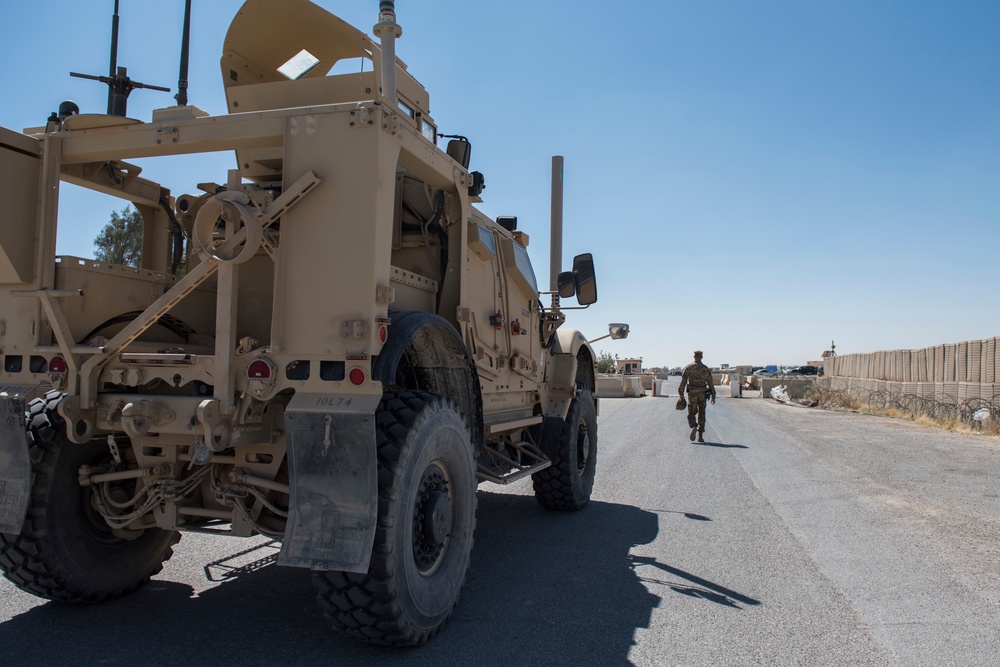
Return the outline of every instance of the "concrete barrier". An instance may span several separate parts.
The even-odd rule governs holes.
[[[626,397],[641,397],[646,395],[646,389],[642,381],[642,378],[638,376],[625,376],[623,383],[623,389]]]
[[[640,397],[645,396],[646,390],[643,384],[641,376],[633,375],[599,375],[596,379],[597,398],[604,398]]]

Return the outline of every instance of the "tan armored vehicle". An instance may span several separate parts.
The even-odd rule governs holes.
[[[593,264],[588,254],[559,276],[556,292],[540,292],[526,249],[528,242],[513,218],[489,219],[473,207],[483,188],[482,175],[469,171],[469,142],[456,137],[441,151],[427,93],[395,56],[394,39],[400,34],[391,2],[383,2],[374,40],[307,0],[283,0],[278,14],[269,0],[248,0],[228,28],[221,65],[230,114],[212,117],[189,105],[160,109],[145,123],[118,115],[76,114],[69,104],[43,128],[20,133],[0,128],[3,212],[0,217],[0,569],[22,590],[57,601],[97,603],[130,593],[159,571],[183,531],[280,539],[279,565],[309,568],[332,625],[361,640],[388,644],[420,644],[434,635],[452,613],[470,561],[479,481],[506,483],[531,474],[537,500],[548,509],[578,510],[590,497],[596,463],[595,355],[583,336],[565,328],[560,296],[587,305],[597,300]],[[119,197],[137,206],[144,220],[141,269],[55,255],[60,182]],[[131,159],[234,150],[237,167],[195,193],[178,195],[144,178]],[[358,58],[367,64],[356,73],[327,75],[338,60]]]

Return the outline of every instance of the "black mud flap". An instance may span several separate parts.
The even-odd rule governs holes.
[[[367,572],[374,540],[378,507],[375,414],[381,395],[297,394],[286,408],[285,415],[291,491],[289,514],[284,540],[278,560],[279,565],[362,573]]]
[[[25,426],[25,406],[20,394],[12,388],[6,388],[0,395],[0,532],[15,535],[20,533],[27,512],[31,489],[31,466],[28,453],[28,444]]]

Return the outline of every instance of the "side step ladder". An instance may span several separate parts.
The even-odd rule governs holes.
[[[506,443],[506,447],[513,447],[520,455],[521,462],[516,461],[500,451],[491,447],[487,448],[492,458],[512,467],[508,472],[501,474],[481,464],[477,464],[477,477],[482,480],[505,485],[521,479],[529,475],[551,466],[552,462],[538,447],[531,443],[522,441],[513,443]]]

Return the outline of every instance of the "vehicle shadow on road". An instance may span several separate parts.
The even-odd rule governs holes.
[[[688,572],[672,566],[661,563],[653,558],[633,556],[632,561],[635,566],[652,566],[666,573],[678,578],[683,581],[664,581],[651,578],[647,580],[668,586],[673,591],[692,597],[700,598],[733,608],[740,609],[741,605],[754,606],[761,605],[760,601],[737,592]]]
[[[145,667],[204,664],[219,665],[312,664],[302,656],[330,636],[315,599],[308,570],[274,566],[275,547],[268,545],[234,551],[232,557],[242,556],[250,562],[244,567],[230,567],[225,558],[204,565],[207,580],[224,582],[199,594],[188,584],[155,578],[136,593],[102,605],[73,605],[47,602],[0,625],[0,637],[4,647],[4,664],[32,665],[75,664],[125,665],[140,663]]]
[[[275,566],[276,542],[253,545],[240,541],[229,555],[203,564],[204,583],[217,584],[197,593],[189,584],[169,581],[170,568],[137,593],[103,605],[81,606],[46,602],[0,625],[6,664],[31,665],[72,664],[132,665],[138,660],[146,666],[196,664],[229,665],[433,665],[450,664],[505,665],[626,665],[636,629],[647,627],[660,598],[647,591],[630,558],[630,548],[654,541],[658,531],[658,515],[633,507],[592,501],[583,511],[564,513],[543,510],[531,496],[480,492],[476,541],[469,573],[456,613],[440,634],[426,646],[409,650],[360,645],[333,632],[322,617],[307,570]]]
[[[648,591],[633,569],[629,553],[633,547],[654,542],[659,531],[657,514],[632,506],[592,501],[580,512],[555,512],[542,509],[533,497],[479,491],[479,517],[473,563],[462,600],[453,622],[461,631],[440,638],[445,657],[460,650],[464,660],[497,664],[513,662],[519,665],[627,665],[636,629],[649,627],[652,610],[659,605],[660,598]],[[503,646],[517,646],[516,654],[500,660],[494,651]],[[475,636],[478,647],[468,645],[469,636]]]

